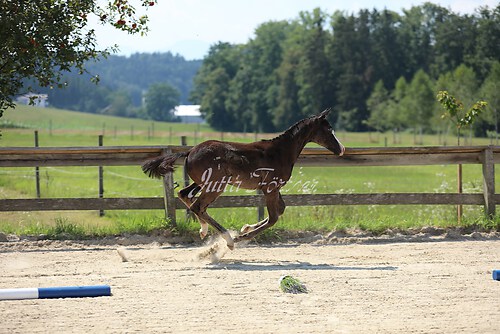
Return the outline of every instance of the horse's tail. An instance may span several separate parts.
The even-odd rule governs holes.
[[[160,178],[165,175],[174,171],[174,164],[176,160],[180,158],[185,157],[189,154],[189,150],[185,152],[176,153],[165,155],[159,156],[146,161],[142,166],[142,171],[150,177],[156,178]]]

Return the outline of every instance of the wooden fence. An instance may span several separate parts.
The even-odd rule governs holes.
[[[380,193],[358,194],[311,194],[283,195],[287,206],[348,205],[392,205],[396,204],[407,205],[415,204],[442,205],[484,205],[486,213],[492,217],[495,213],[495,205],[500,202],[500,195],[495,193],[495,164],[500,162],[500,146],[462,146],[458,147],[348,148],[343,157],[335,156],[325,149],[319,148],[304,148],[296,165],[303,166],[331,167],[342,166],[391,166],[414,165],[481,164],[483,173],[483,193]],[[121,146],[119,147],[100,147],[34,148],[22,147],[0,148],[0,167],[90,166],[124,166],[133,165],[138,166],[147,159],[164,153],[185,151],[191,147],[185,146]],[[102,210],[135,209],[165,209],[167,217],[175,224],[176,218],[176,209],[186,208],[175,196],[173,174],[164,178],[164,197],[118,198],[47,198],[25,199],[0,199],[0,211]],[[211,207],[241,207],[264,206],[263,195],[245,195],[243,196],[221,196],[213,203]],[[183,161],[179,160],[175,164],[182,165]]]

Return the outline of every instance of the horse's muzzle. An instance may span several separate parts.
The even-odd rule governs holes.
[[[340,151],[339,156],[343,156],[345,152],[345,148],[342,144],[338,144],[340,145]]]

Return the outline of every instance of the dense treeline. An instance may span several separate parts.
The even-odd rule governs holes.
[[[474,15],[460,15],[430,2],[398,13],[387,10],[362,10],[355,14],[336,12],[330,15],[318,9],[311,12],[301,12],[298,18],[290,21],[266,22],[256,29],[254,38],[244,45],[221,43],[212,46],[195,79],[195,85],[191,97],[193,102],[201,104],[201,109],[210,125],[220,130],[245,131],[273,131],[282,130],[294,122],[328,107],[333,107],[332,119],[338,128],[354,131],[398,129],[402,130],[412,128],[422,131],[435,131],[439,125],[438,108],[435,97],[438,90],[445,89],[463,100],[465,104],[481,97],[490,101],[490,110],[478,126],[482,132],[496,126],[499,120],[491,115],[497,111],[500,80],[500,5],[495,8],[479,8]]]
[[[95,113],[103,113],[120,116],[149,118],[169,121],[168,116],[160,117],[157,112],[153,115],[148,115],[148,108],[143,104],[144,100],[158,89],[158,85],[164,88],[164,92],[168,93],[170,98],[175,98],[175,104],[188,104],[194,77],[202,62],[201,60],[188,61],[181,56],[168,53],[136,53],[128,57],[122,56],[110,56],[97,62],[87,63],[86,67],[90,74],[99,74],[99,85],[92,83],[86,75],[81,76],[76,71],[67,75],[65,79],[67,86],[63,89],[39,89],[43,93],[48,93],[50,105],[60,108]]]

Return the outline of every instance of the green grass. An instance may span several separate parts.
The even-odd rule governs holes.
[[[2,119],[12,125],[3,129],[0,146],[33,146],[33,129],[40,129],[40,146],[94,146],[97,142],[97,135],[103,131],[102,124],[106,123],[104,144],[110,146],[179,144],[181,135],[188,135],[188,145],[212,138],[220,139],[221,134],[203,126],[181,124],[155,123],[155,136],[151,135],[152,122],[146,121],[19,106],[15,111],[9,110]],[[283,190],[283,194],[314,193],[440,192],[456,192],[456,166],[445,166],[363,167],[296,167],[291,180]],[[277,239],[287,231],[312,231],[324,233],[334,230],[360,229],[378,234],[388,229],[406,229],[426,226],[447,227],[456,227],[456,208],[452,206],[404,206],[398,205],[382,206],[372,205],[368,206],[324,206],[288,207],[279,222],[263,235],[261,239]],[[0,215],[0,231],[19,234],[43,234],[52,238],[83,238],[128,233],[148,234],[167,227],[162,210],[146,211],[107,211],[105,217],[98,217],[97,212],[7,212]],[[98,197],[97,167],[41,167],[40,172],[42,197]],[[161,197],[163,189],[160,181],[147,178],[138,166],[104,167],[105,197]],[[0,168],[0,198],[35,198],[34,168]],[[228,229],[238,230],[245,224],[257,221],[257,210],[253,208],[210,209],[211,215]],[[498,220],[486,220],[480,206],[465,206],[463,219],[461,227],[499,230]],[[385,136],[392,138],[390,134],[375,135],[339,132],[339,137],[347,147],[381,146],[385,144]],[[482,192],[482,173],[480,165],[464,165],[464,192]],[[178,210],[178,227],[172,232],[183,235],[196,235],[199,228],[199,223],[186,220],[182,210]],[[226,140],[251,141],[255,139],[255,134],[223,134]],[[412,134],[402,134],[400,146],[412,146],[413,138]],[[438,145],[440,139],[436,136],[424,136],[423,145]],[[474,138],[471,144],[478,145],[490,144],[488,139]],[[174,177],[179,184],[183,184],[182,170],[178,168]],[[496,172],[497,187],[499,187],[500,172]],[[110,133],[108,129],[116,126],[118,131]],[[129,132],[133,124],[134,136]],[[247,194],[241,189],[237,194]],[[451,136],[447,143],[454,142]]]
[[[215,131],[205,124],[192,124],[156,122],[146,120],[117,117],[46,108],[39,108],[28,106],[20,105],[13,109],[8,109],[0,120],[0,128],[2,135],[0,139],[0,146],[6,147],[11,146],[25,147],[34,146],[34,131],[38,131],[39,139],[39,145],[43,147],[56,146],[98,146],[98,135],[104,135],[104,146],[150,145],[180,145],[180,136],[186,136],[188,145],[192,145],[208,139],[226,139],[227,135]],[[255,139],[255,134],[232,134],[230,138],[237,141],[250,141]]]
[[[299,280],[292,277],[293,276],[285,275],[287,276],[282,276],[280,279],[280,288],[282,292],[289,293],[306,293],[308,292],[306,286]]]
[[[132,125],[137,132],[147,132],[148,128],[152,128],[154,122],[155,131],[170,131],[171,128],[174,132],[200,130],[204,132],[214,132],[208,125],[201,125],[176,123],[156,122],[145,120],[86,113],[49,108],[38,108],[30,106],[19,105],[14,109],[10,109],[5,112],[0,123],[13,124],[19,127],[36,129],[41,130],[76,130],[77,132],[92,131],[104,131],[110,134],[114,133],[115,128],[119,131],[123,131],[130,132]]]

